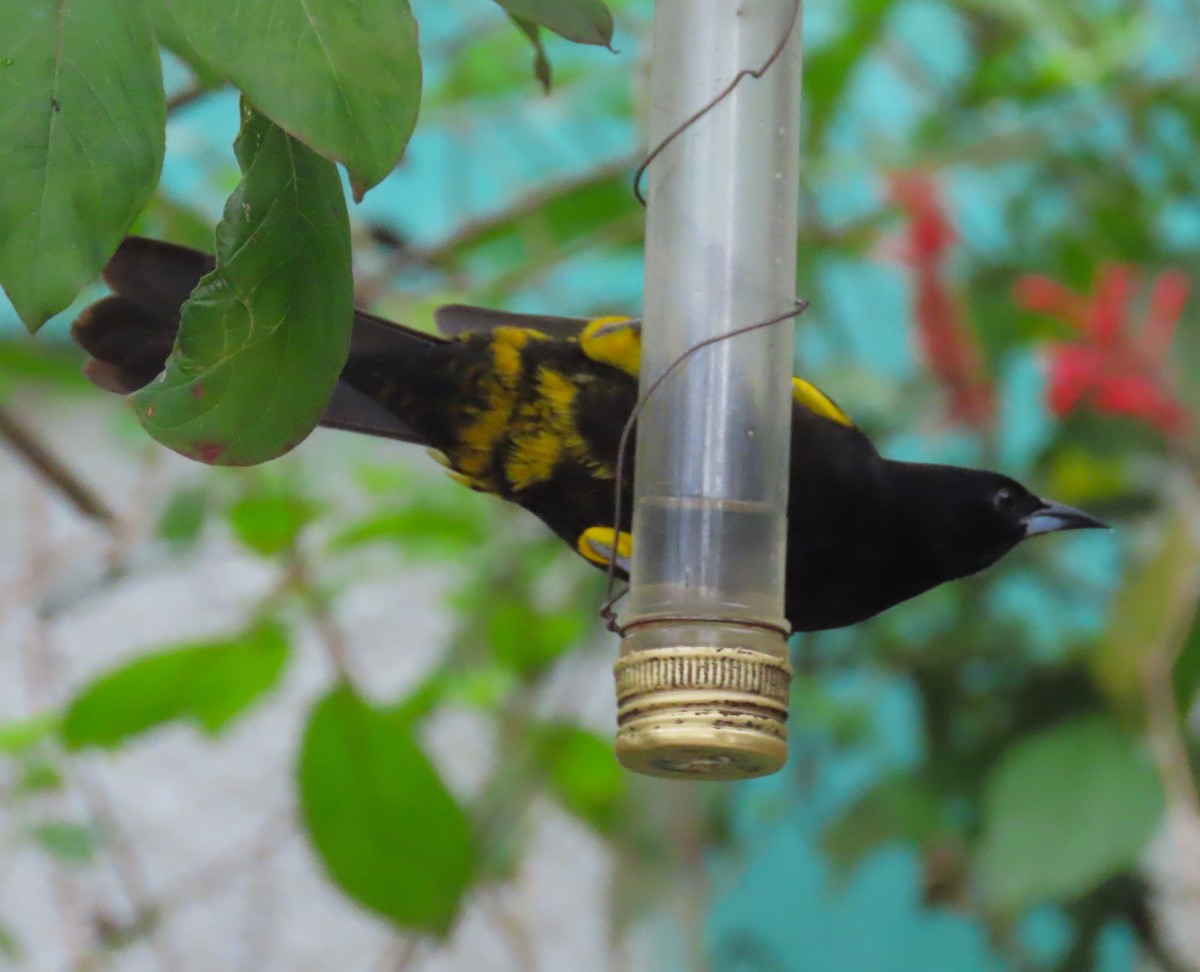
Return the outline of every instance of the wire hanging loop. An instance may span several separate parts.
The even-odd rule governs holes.
[[[677,357],[656,377],[639,397],[624,425],[618,444],[616,468],[613,524],[614,534],[619,537],[623,503],[622,499],[626,460],[633,430],[639,415],[651,397],[672,373],[700,350],[723,341],[796,318],[808,308],[809,300],[796,299],[791,309],[776,316],[709,337],[689,347]],[[619,544],[614,540],[607,563],[605,601],[599,612],[610,632],[623,636],[625,628],[618,623],[615,606],[627,592],[628,588],[614,594]],[[697,618],[690,618],[686,620],[712,620]]]
[[[782,54],[792,36],[800,12],[802,0],[794,0],[787,24],[777,45],[759,67],[741,69],[729,83],[708,102],[681,123],[656,145],[642,161],[635,172],[632,188],[634,196],[644,208],[648,202],[641,191],[641,182],[645,173],[653,161],[678,137],[729,96],[745,77],[759,79],[769,70]]]

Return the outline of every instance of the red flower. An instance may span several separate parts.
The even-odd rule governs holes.
[[[994,396],[976,334],[968,322],[961,297],[949,286],[943,275],[943,261],[957,239],[955,229],[947,217],[939,185],[927,175],[916,172],[899,172],[890,177],[890,196],[909,218],[902,259],[913,273],[916,292],[914,314],[919,348],[930,369],[949,392],[949,411],[952,418],[981,429],[990,422],[994,412]]]
[[[1048,345],[1049,365],[1048,406],[1059,418],[1078,408],[1089,408],[1096,413],[1134,417],[1174,437],[1188,434],[1194,417],[1172,391],[1166,360],[1170,345],[1189,294],[1189,283],[1180,270],[1171,269],[1161,272],[1152,283],[1144,324],[1135,330],[1131,325],[1130,305],[1135,285],[1135,269],[1125,265],[1105,265],[1098,269],[1092,295],[1077,294],[1052,279],[1038,275],[1026,275],[1015,281],[1014,298],[1024,308],[1057,317],[1080,333],[1079,339],[1069,342],[1053,342]]]

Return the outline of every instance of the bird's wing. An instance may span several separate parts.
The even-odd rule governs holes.
[[[637,377],[640,359],[641,320],[636,318],[612,317],[589,319],[523,314],[459,304],[444,305],[435,310],[434,317],[439,333],[451,338],[467,333],[487,331],[500,327],[519,327],[534,330],[553,338],[579,340],[585,353],[594,360],[617,367]],[[832,398],[804,379],[793,378],[793,400],[812,413],[848,428],[855,428],[854,422]]]
[[[613,317],[596,319],[589,322],[579,338],[583,350],[591,359],[619,368],[636,377],[640,367],[641,319]],[[814,385],[798,377],[793,377],[793,401],[815,415],[850,429],[856,429],[854,422],[834,400]]]
[[[516,313],[461,304],[451,304],[438,307],[434,312],[434,320],[440,334],[452,338],[471,333],[492,331],[500,327],[515,327],[533,330],[552,338],[563,340],[577,339],[588,323],[589,319]]]

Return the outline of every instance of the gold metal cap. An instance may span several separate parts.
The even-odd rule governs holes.
[[[671,647],[633,651],[620,658],[614,667],[618,706],[617,758],[624,766],[636,772],[670,778],[729,780],[767,775],[781,769],[787,755],[786,730],[791,673],[787,659],[743,647]]]

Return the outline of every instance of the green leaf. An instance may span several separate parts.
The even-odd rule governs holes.
[[[584,44],[611,47],[613,28],[612,16],[606,5],[598,0],[496,0],[511,16],[540,25],[569,40]]]
[[[0,165],[0,282],[24,322],[33,331],[66,306],[101,270],[157,184],[164,151],[165,105],[158,51],[140,0],[113,0],[107,4],[85,0],[26,0],[0,4],[0,131],[3,135],[3,161]]]
[[[52,763],[43,759],[26,759],[20,764],[20,774],[13,789],[16,794],[35,794],[61,791],[64,784],[64,779],[60,770]]]
[[[810,143],[817,147],[823,144],[825,134],[856,71],[868,53],[881,39],[886,28],[887,16],[896,0],[861,0],[848,8],[844,28],[840,36],[831,43],[805,55],[804,92],[804,112]]]
[[[171,0],[144,0],[147,12],[152,22],[156,38],[160,45],[173,53],[191,68],[198,82],[204,87],[214,87],[222,81],[221,73],[207,63],[191,44],[177,21]]]
[[[48,713],[43,713],[36,716],[4,722],[0,726],[0,752],[9,755],[18,755],[26,753],[41,743],[51,738],[57,729],[58,721],[55,715]]]
[[[200,57],[241,89],[254,107],[320,155],[346,165],[356,198],[383,179],[398,162],[415,127],[421,94],[421,69],[416,24],[404,0],[176,0],[171,4],[177,22]]]
[[[880,846],[895,841],[907,841],[917,845],[923,845],[943,830],[941,809],[935,795],[927,785],[911,774],[901,774],[883,780],[859,797],[824,833],[824,847],[832,865],[843,873],[849,871],[863,858]]]
[[[487,618],[487,633],[498,661],[523,675],[534,675],[543,670],[579,641],[585,631],[585,619],[578,611],[565,611],[550,613],[540,611],[523,598],[514,597],[496,601]]]
[[[317,505],[297,494],[261,492],[247,495],[232,504],[228,512],[230,525],[238,539],[250,549],[264,556],[272,556],[291,548],[302,530],[314,517],[318,511]]]
[[[456,559],[478,550],[488,540],[488,525],[469,495],[452,494],[417,494],[409,497],[403,507],[387,510],[354,523],[335,537],[329,546],[336,552],[345,552],[371,543],[384,541],[392,543],[413,557],[442,557]]]
[[[146,655],[102,677],[83,689],[69,705],[61,732],[68,747],[115,746],[155,726],[180,718],[192,721],[208,734],[217,734],[278,681],[289,653],[287,631],[277,622],[263,621],[228,639],[199,643]]]
[[[22,950],[19,942],[15,935],[6,924],[0,921],[0,954],[15,963],[22,959]]]
[[[204,525],[208,502],[208,492],[202,487],[187,487],[174,492],[158,519],[157,531],[174,553],[181,553],[191,548],[200,537]]]
[[[30,339],[24,335],[14,337],[0,337],[0,395],[7,395],[17,388],[24,390],[35,383],[48,385],[55,393],[82,393],[93,396],[95,388],[82,374],[77,353],[64,347]]]
[[[313,709],[304,736],[298,766],[298,780],[302,810],[310,838],[331,878],[354,900],[402,929],[444,934],[450,929],[472,876],[472,839],[468,819],[414,740],[412,722],[401,712],[374,709],[348,685],[333,688]]]
[[[85,825],[66,822],[50,822],[34,826],[30,831],[31,837],[53,857],[66,864],[81,865],[89,863],[93,858],[101,839],[93,829]]]
[[[347,355],[352,313],[349,229],[342,188],[334,167],[244,105],[242,126],[235,148],[245,177],[229,200],[216,234],[217,270],[203,278],[183,308],[179,334],[163,378],[129,397],[141,424],[155,440],[193,459],[226,466],[260,463],[290,450],[307,436],[321,416]]]
[[[611,834],[620,822],[628,788],[628,777],[616,760],[611,741],[574,725],[559,723],[544,723],[535,727],[538,764],[545,770],[548,787],[563,807],[602,833]]]
[[[1105,718],[1092,717],[1066,723],[1021,741],[1006,752],[989,776],[984,792],[984,826],[978,861],[981,886],[988,903],[1000,911],[1014,911],[1044,900],[1077,897],[1106,878],[1135,863],[1162,815],[1163,797],[1154,768],[1138,740]]]
[[[1186,717],[1195,703],[1197,694],[1200,689],[1200,610],[1194,615],[1182,649],[1173,666],[1172,675],[1177,711],[1181,717]]]
[[[509,668],[496,665],[473,665],[467,668],[455,668],[452,674],[444,680],[444,697],[446,701],[489,712],[498,712],[504,703],[518,687],[518,682],[513,671]]]
[[[541,38],[539,26],[531,21],[510,14],[510,18],[520,31],[527,37],[534,48],[535,53],[534,62],[534,76],[540,84],[544,93],[549,94],[552,87],[552,70]]]
[[[1197,593],[1200,589],[1200,549],[1191,526],[1197,511],[1192,503],[1184,506],[1181,498],[1178,506],[1162,519],[1154,552],[1128,572],[1111,610],[1109,625],[1089,659],[1093,676],[1120,712],[1131,717],[1140,716],[1144,706],[1145,667],[1147,660],[1165,654],[1174,658],[1195,614]]]

